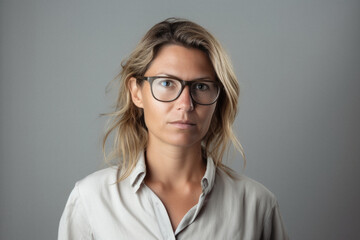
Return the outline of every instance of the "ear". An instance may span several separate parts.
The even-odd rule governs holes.
[[[140,108],[143,108],[142,91],[141,86],[137,84],[137,80],[133,77],[131,78],[130,79],[128,85],[131,95],[132,100],[135,105]]]

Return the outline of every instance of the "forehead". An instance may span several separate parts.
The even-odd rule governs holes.
[[[209,58],[206,53],[198,49],[185,47],[180,45],[170,44],[161,47],[158,52],[145,74],[147,76],[170,75],[175,76],[184,80],[189,80],[197,78],[206,78],[215,79],[215,73],[211,62]]]

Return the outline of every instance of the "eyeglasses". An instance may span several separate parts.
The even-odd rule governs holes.
[[[217,82],[205,79],[200,79],[192,81],[185,81],[174,77],[160,76],[153,76],[151,77],[138,77],[137,79],[141,80],[145,80],[149,82],[151,86],[151,91],[154,98],[159,101],[164,102],[170,102],[176,100],[181,94],[185,86],[189,86],[191,99],[196,103],[202,105],[210,105],[216,102],[219,96],[221,86],[219,82]]]

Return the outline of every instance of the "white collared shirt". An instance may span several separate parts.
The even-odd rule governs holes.
[[[279,240],[288,239],[284,229],[279,210],[277,201],[273,194],[262,185],[247,177],[243,176],[233,179],[220,169],[216,168],[211,158],[207,158],[207,165],[205,174],[201,181],[202,191],[198,203],[186,213],[174,232],[167,212],[162,202],[152,190],[145,185],[144,180],[146,173],[146,167],[143,153],[141,154],[136,166],[129,177],[117,184],[117,167],[110,167],[96,172],[77,182],[69,197],[60,221],[58,236],[58,240],[83,240],[94,239],[99,240],[144,239],[148,240],[157,239],[171,240],[178,239],[240,239],[244,240],[273,239]]]

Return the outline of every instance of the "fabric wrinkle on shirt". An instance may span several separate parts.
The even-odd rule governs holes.
[[[283,226],[276,197],[262,185],[251,179],[240,175],[238,180],[231,178],[224,172],[216,167],[212,159],[208,158],[204,176],[201,181],[202,192],[197,203],[186,213],[174,231],[168,214],[164,205],[156,194],[145,184],[146,168],[144,153],[139,156],[137,164],[130,176],[117,184],[117,167],[110,167],[96,172],[77,182],[69,198],[60,221],[58,239],[104,239],[108,240],[125,239],[207,239],[288,239]]]

